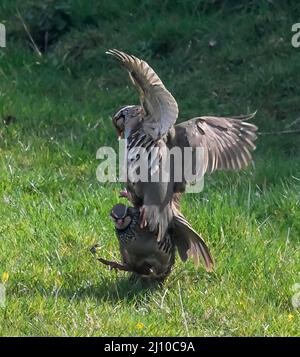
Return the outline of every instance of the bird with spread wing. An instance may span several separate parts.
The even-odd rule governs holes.
[[[194,118],[179,124],[175,125],[179,113],[177,102],[151,67],[143,60],[115,49],[105,52],[118,60],[128,72],[130,77],[140,96],[140,105],[127,105],[118,110],[113,117],[113,122],[119,137],[127,139],[127,152],[140,146],[150,153],[153,148],[157,148],[159,157],[164,148],[169,148],[177,147],[183,150],[188,147],[193,149],[202,148],[202,173],[211,173],[217,170],[239,170],[245,168],[252,160],[251,152],[255,149],[255,144],[257,127],[247,121],[254,117],[255,113],[238,117],[225,117],[205,116]],[[141,227],[147,227],[152,232],[156,232],[158,241],[163,238],[173,218],[174,207],[177,206],[177,198],[190,182],[183,178],[181,182],[175,182],[172,172],[169,181],[147,182],[132,182],[128,179],[126,192],[122,196],[127,196],[135,206],[140,208]],[[129,169],[137,160],[138,156],[128,159]],[[149,172],[153,172],[154,159],[148,160]],[[184,165],[183,160],[170,166],[170,171],[174,170],[174,165]]]

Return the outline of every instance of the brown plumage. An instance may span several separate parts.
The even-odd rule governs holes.
[[[255,148],[254,142],[257,137],[256,135],[257,127],[246,121],[254,117],[255,113],[235,118],[221,117],[215,117],[211,116],[194,118],[175,126],[175,140],[174,144],[180,147],[191,147],[193,148],[200,147],[204,149],[204,172],[211,173],[217,170],[239,170],[246,167],[252,159],[251,153]]]
[[[191,257],[197,267],[202,259],[206,271],[212,271],[214,264],[211,254],[207,246],[203,240],[192,228],[183,216],[175,209],[171,223],[162,240],[158,241],[156,235],[147,228],[141,229],[139,223],[139,209],[132,207],[128,207],[122,204],[116,204],[111,211],[111,217],[115,225],[115,231],[119,242],[121,258],[121,263],[113,262],[97,258],[104,264],[116,269],[131,272],[140,277],[157,281],[163,281],[169,274],[175,261],[175,251],[177,249],[182,262]]]
[[[195,118],[174,126],[178,116],[178,106],[174,98],[151,67],[144,61],[136,57],[117,50],[110,50],[106,52],[121,62],[127,70],[132,81],[139,93],[141,106],[127,106],[120,109],[113,117],[113,122],[120,136],[126,138],[128,151],[133,148],[144,147],[149,153],[154,147],[158,148],[158,158],[160,158],[165,147],[170,149],[176,146],[183,151],[185,147],[202,148],[202,175],[221,169],[226,170],[238,170],[246,167],[252,160],[251,153],[255,148],[254,142],[256,138],[257,127],[246,121],[254,117],[255,113],[235,118],[207,116]],[[174,194],[185,190],[186,184],[192,183],[184,180],[175,184],[173,175],[174,167],[170,167],[170,182],[132,182],[128,180],[127,187],[131,200],[136,207],[141,207],[141,226],[145,227],[147,223],[151,232],[158,232],[158,240],[163,237],[172,219],[172,207]],[[160,161],[149,160],[149,173],[161,170]],[[137,157],[128,159],[128,170],[133,169]],[[184,165],[184,160],[175,164]]]

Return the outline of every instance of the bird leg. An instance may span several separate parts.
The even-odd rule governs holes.
[[[119,197],[125,198],[129,200],[131,203],[132,201],[132,197],[131,193],[127,191],[127,189],[123,190],[119,193]]]
[[[119,196],[120,197],[124,198],[128,198],[128,192],[125,188],[125,190],[120,191]]]
[[[110,269],[113,269],[117,271],[119,270],[131,272],[133,271],[127,266],[113,261],[111,261],[107,260],[100,257],[97,257],[97,261],[98,260],[105,265],[106,265],[110,267]],[[97,252],[97,248],[101,247],[100,246],[99,244],[94,244],[96,245],[92,246],[90,250],[93,255],[96,256]]]
[[[112,261],[107,260],[99,257],[99,258],[96,259],[98,260],[105,265],[109,266],[112,269],[123,271],[132,272],[132,271],[128,266]]]

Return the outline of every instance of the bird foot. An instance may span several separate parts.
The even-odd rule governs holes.
[[[110,261],[100,257],[96,259],[98,260],[105,265],[109,266],[110,270],[111,270],[119,271],[117,270],[125,271],[129,271],[127,272],[133,271],[127,266],[114,261]]]
[[[128,198],[128,192],[126,189],[121,191],[120,190],[119,197]]]
[[[124,271],[132,271],[128,266],[117,262],[104,259],[100,257],[97,257],[97,251],[100,246],[99,244],[96,244],[90,248],[90,252],[95,256],[97,260],[101,262],[103,264],[109,267],[110,270],[119,271],[119,270]]]
[[[119,196],[119,197],[128,199],[131,203],[132,201],[132,197],[131,193],[127,191],[127,189],[120,191]]]

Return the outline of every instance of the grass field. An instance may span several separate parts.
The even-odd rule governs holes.
[[[161,8],[147,1],[88,2],[76,0],[68,8],[73,22],[65,33],[56,37],[41,57],[30,48],[28,37],[17,14],[17,7],[32,34],[36,33],[35,25],[43,21],[32,9],[32,2],[10,1],[4,0],[0,6],[0,22],[7,26],[7,48],[0,48],[0,278],[6,281],[6,306],[0,309],[0,336],[284,336],[298,336],[300,331],[300,313],[292,307],[293,285],[300,282],[300,134],[266,134],[284,130],[300,116],[299,50],[291,46],[291,26],[298,18],[300,7],[297,1],[249,1],[247,6],[233,5],[228,0],[221,6],[218,1],[165,1]],[[216,272],[209,274],[202,268],[196,270],[191,262],[184,264],[177,259],[175,267],[163,288],[143,290],[129,282],[125,273],[116,274],[97,264],[88,250],[96,242],[101,244],[103,255],[108,258],[118,257],[118,245],[108,213],[114,203],[119,202],[118,193],[121,187],[117,184],[101,185],[96,180],[96,151],[102,145],[118,146],[109,116],[121,105],[135,103],[137,96],[126,75],[104,52],[114,47],[131,52],[151,63],[179,102],[181,120],[197,115],[237,115],[259,110],[254,122],[260,130],[253,166],[241,173],[218,173],[206,177],[204,192],[185,196],[182,202],[183,212],[208,243],[217,262]],[[9,125],[3,122],[9,115],[17,119]]]

